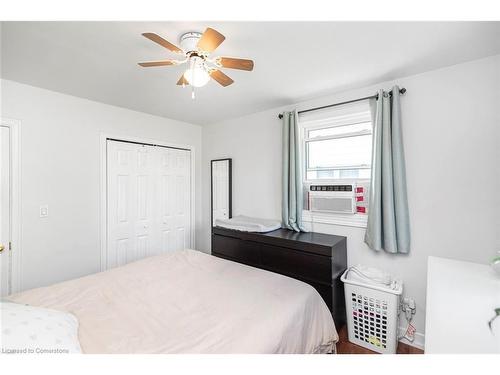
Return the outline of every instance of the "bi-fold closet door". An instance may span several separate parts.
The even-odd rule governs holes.
[[[107,245],[106,268],[116,267],[139,259],[172,251],[191,247],[191,156],[189,150],[171,148],[108,140],[107,145]]]

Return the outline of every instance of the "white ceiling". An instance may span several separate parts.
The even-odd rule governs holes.
[[[292,103],[341,90],[364,86],[500,53],[500,22],[249,22],[2,22],[1,77],[93,100],[192,123],[205,124]],[[189,90],[175,85],[183,70],[182,66],[150,68],[140,68],[136,62],[175,57],[172,53],[141,36],[141,32],[155,32],[175,44],[182,33],[189,31],[202,31],[208,26],[213,27],[226,36],[226,40],[217,50],[217,55],[251,58],[256,62],[254,72],[225,69],[236,83],[224,88],[213,82],[197,90],[197,99],[191,100]]]

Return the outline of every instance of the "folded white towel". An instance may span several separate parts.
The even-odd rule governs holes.
[[[381,270],[374,268],[358,264],[357,266],[353,266],[349,268],[349,280],[352,280],[372,285],[379,285],[390,286],[393,280],[391,275]]]
[[[239,215],[234,217],[230,219],[216,219],[215,223],[217,227],[218,226],[226,228],[240,231],[251,232],[256,232],[263,233],[272,231],[281,228],[281,224],[279,221],[266,219],[256,218]]]

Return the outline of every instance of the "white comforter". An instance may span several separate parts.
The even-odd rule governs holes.
[[[322,353],[334,350],[338,338],[331,314],[321,297],[311,286],[291,278],[217,258],[194,250],[186,250],[148,258],[108,271],[46,287],[28,291],[9,297],[12,301],[72,312],[79,320],[79,337],[82,350],[87,353]]]

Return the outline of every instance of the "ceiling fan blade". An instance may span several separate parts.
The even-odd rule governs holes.
[[[183,74],[178,81],[177,84],[178,85],[182,85],[186,86],[190,84],[189,83],[185,78]]]
[[[220,84],[225,87],[232,84],[234,81],[228,76],[221,71],[216,69],[212,69],[209,73],[212,78]]]
[[[225,40],[225,36],[221,34],[217,31],[211,28],[207,28],[198,42],[197,47],[201,50],[208,53],[212,52]]]
[[[164,60],[160,61],[156,61],[144,62],[140,62],[137,64],[143,67],[150,67],[165,66],[174,65],[178,62],[171,60]]]
[[[254,62],[252,60],[246,59],[235,58],[225,57],[220,57],[217,59],[217,63],[226,68],[237,69],[249,71],[252,71],[254,66]]]
[[[158,35],[154,33],[143,33],[142,35],[147,38],[156,43],[168,49],[173,52],[181,54],[185,53],[178,47],[169,42]]]

